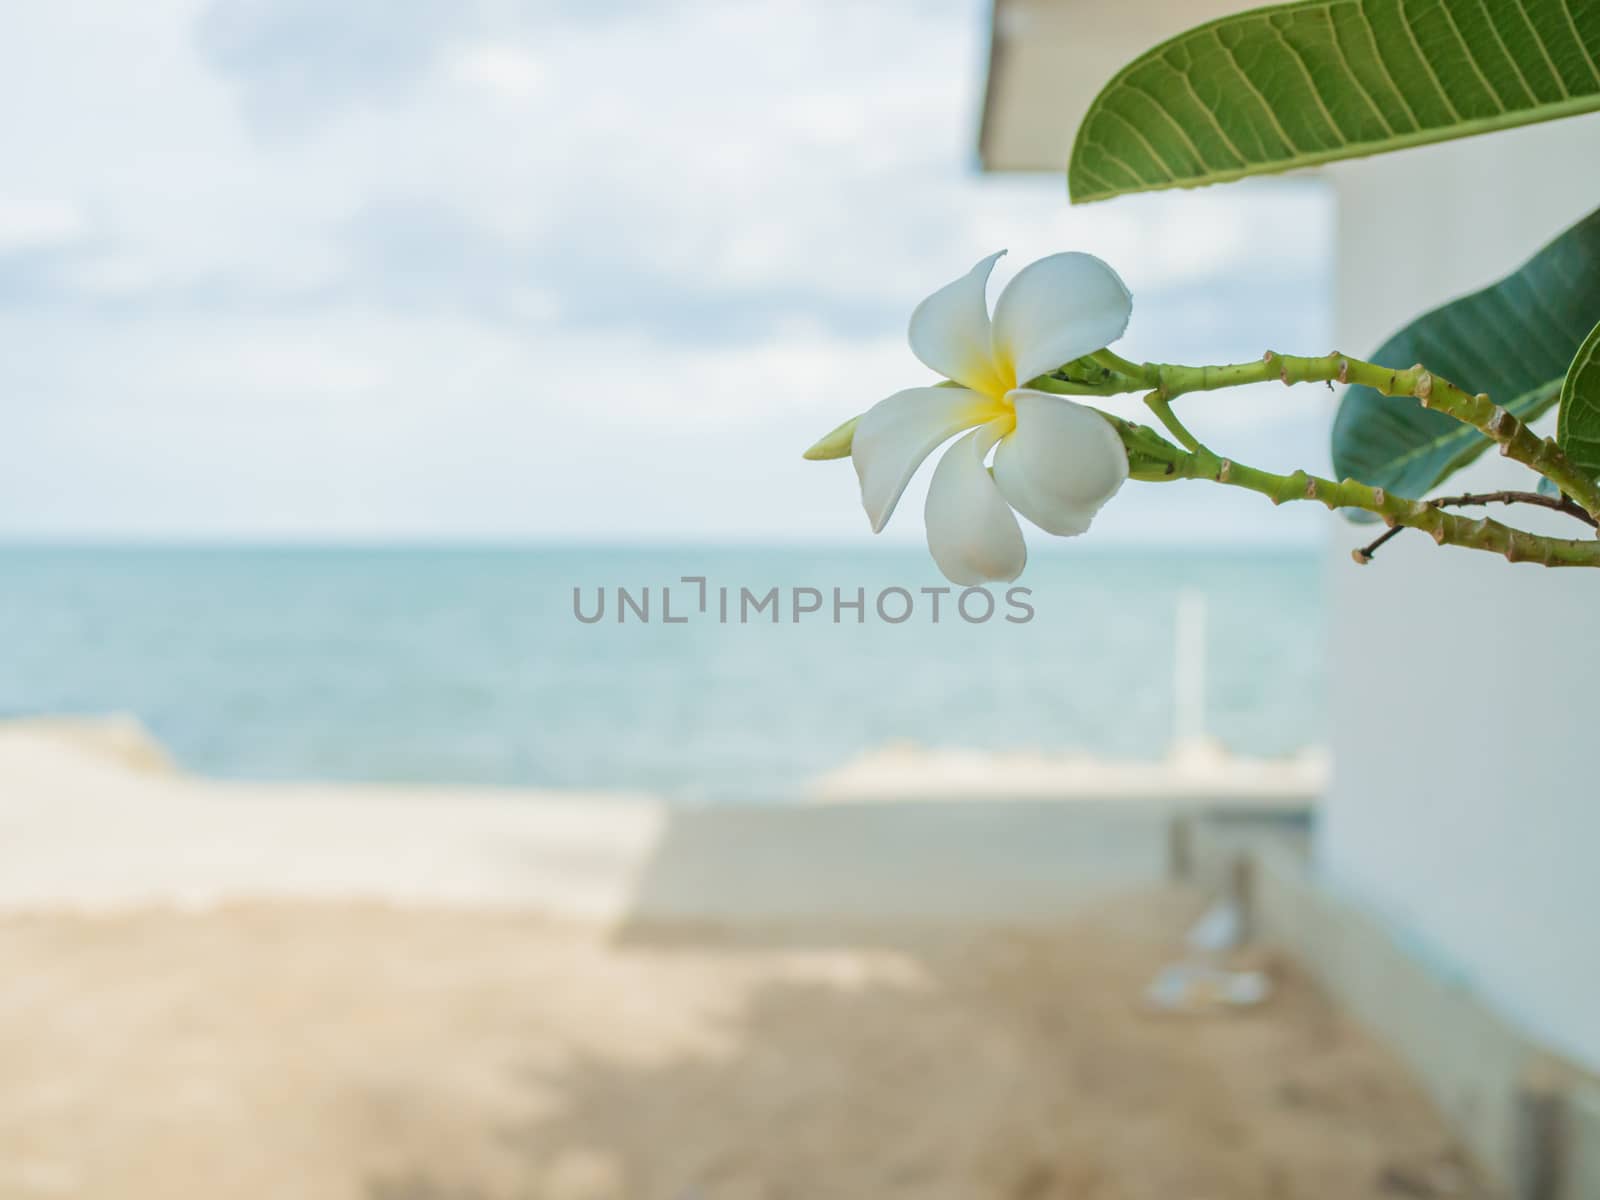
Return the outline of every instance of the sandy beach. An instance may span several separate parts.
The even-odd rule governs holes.
[[[237,905],[202,913],[38,914],[0,919],[0,1196],[41,1197],[436,1200],[826,1197],[1301,1200],[1475,1195],[1422,1099],[1392,1064],[1290,972],[1266,1008],[1214,1019],[1161,1018],[1140,1012],[1136,998],[1196,906],[1193,895],[1151,892],[1052,928],[969,934],[616,929],[514,915],[343,904]]]
[[[179,775],[148,740],[126,726],[0,726],[0,1197],[150,1200],[178,1195],[315,1200],[737,1200],[865,1197],[1126,1200],[1483,1196],[1420,1093],[1391,1060],[1284,962],[1270,960],[1272,999],[1247,1011],[1201,1016],[1156,1015],[1140,999],[1207,899],[1167,883],[1162,815],[1148,804],[1103,808],[1065,803],[816,805],[781,811],[669,813],[644,798],[221,783]]]

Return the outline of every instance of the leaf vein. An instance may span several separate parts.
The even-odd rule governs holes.
[[[1107,107],[1105,113],[1120,122],[1132,132],[1159,167],[1167,172],[1169,178],[1177,178],[1177,173],[1138,127],[1135,123],[1114,109]],[[1098,143],[1103,152],[1109,153],[1103,141]],[[1138,174],[1134,172],[1136,179]]]
[[[1600,72],[1583,39],[1580,34],[1572,14],[1567,0],[1556,0],[1565,18],[1573,37],[1596,83],[1600,85]]]
[[[1554,80],[1564,99],[1570,98],[1570,92],[1540,32],[1522,3],[1513,3],[1509,6],[1514,8],[1527,27],[1534,42],[1538,47]]]
[[[1216,115],[1203,101],[1194,87],[1188,72],[1179,70],[1178,74],[1197,107],[1204,112],[1226,147],[1236,158],[1241,166],[1248,163],[1249,159],[1235,143]]]
[[[1124,82],[1133,91],[1142,96],[1165,117],[1187,146],[1198,164],[1204,169],[1213,166],[1194,142],[1183,125],[1171,111],[1153,94],[1147,89],[1130,79]],[[1179,178],[1178,173],[1173,173],[1173,179]]]
[[[1222,37],[1219,30],[1213,27],[1212,32],[1218,45],[1222,48],[1228,62],[1250,93],[1260,106],[1280,138],[1293,154],[1301,153],[1300,147],[1283,126],[1262,92],[1246,73],[1233,51]]]
[[[1490,0],[1475,0],[1483,14],[1485,24],[1515,74],[1520,85],[1527,95],[1530,104],[1538,104],[1538,96],[1499,31],[1490,6]]]
[[[1406,6],[1406,0],[1396,0],[1400,18],[1400,23],[1434,87],[1443,101],[1453,121],[1461,121],[1462,115],[1445,89],[1416,36]]]
[[[1373,61],[1377,66],[1400,102],[1415,130],[1421,130],[1423,126],[1419,116],[1400,86],[1383,53],[1383,48],[1371,19],[1363,5],[1358,4],[1357,8],[1360,18],[1359,23],[1366,32],[1373,49]]]
[[[1338,142],[1348,146],[1356,139],[1346,134],[1340,126],[1325,102],[1318,89],[1314,78],[1302,54],[1289,40],[1275,21],[1269,18],[1267,24],[1272,30],[1277,39],[1289,52],[1304,78],[1308,89],[1315,100],[1320,113]]]
[[[1438,6],[1453,35],[1461,46],[1466,60],[1490,97],[1494,100],[1498,110],[1502,114],[1509,111],[1505,101],[1481,67],[1472,46],[1464,36],[1450,11],[1449,3],[1440,3]]]
[[[1323,5],[1323,12],[1327,16],[1331,46],[1358,92],[1390,136],[1395,136],[1396,130],[1356,70],[1353,61],[1346,52],[1341,41],[1338,24],[1333,18],[1333,4]]]

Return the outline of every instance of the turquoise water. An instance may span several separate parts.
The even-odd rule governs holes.
[[[921,549],[874,546],[857,549],[0,549],[0,715],[115,711],[136,714],[190,770],[231,778],[438,781],[650,789],[678,798],[776,799],[794,794],[811,775],[888,741],[993,749],[1076,749],[1133,757],[1157,757],[1170,741],[1174,605],[1180,588],[1199,589],[1209,600],[1208,728],[1239,751],[1279,754],[1321,741],[1323,666],[1318,558],[1312,553],[1071,550],[1035,559],[1024,578],[1034,619],[1010,624],[1001,588],[994,618],[969,624],[944,605],[936,625],[918,588],[942,585]],[[738,588],[759,594],[780,586],[781,623],[765,612],[738,625]],[[616,623],[615,588],[652,592],[651,621]],[[872,610],[881,589],[899,586],[917,607],[909,620],[891,625]],[[831,623],[831,589],[867,594],[866,621]],[[790,587],[821,591],[824,611],[793,621]],[[605,620],[586,625],[573,617],[573,588],[591,615],[598,587],[608,590]],[[732,588],[734,624],[715,621],[720,586]],[[661,622],[660,588],[670,585],[681,624]],[[698,585],[678,583],[685,574],[708,578],[708,613],[697,612]],[[905,602],[889,595],[887,613],[897,617]]]

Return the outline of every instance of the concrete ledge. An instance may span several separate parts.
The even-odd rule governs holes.
[[[203,906],[261,897],[369,899],[406,903],[512,906],[609,921],[1048,921],[1108,894],[1164,882],[1170,875],[1172,808],[1167,804],[1046,800],[674,806],[647,797],[483,788],[226,782],[162,771],[109,749],[106,732],[0,723],[0,910],[68,906],[102,909],[152,904]]]
[[[671,809],[633,888],[628,915],[641,920],[936,920],[944,923],[1049,920],[1112,892],[1166,881],[1171,876],[1171,813],[1164,806],[1082,802],[923,801],[912,804],[850,803],[761,807],[729,805]]]
[[[1395,1050],[1417,1077],[1464,1145],[1490,1176],[1518,1200],[1600,1200],[1600,1084],[1519,1033],[1480,1000],[1464,981],[1444,976],[1409,954],[1380,922],[1319,885],[1303,857],[1281,841],[1259,840],[1241,851],[1252,927],[1257,936],[1294,956],[1342,1006]],[[1227,859],[1228,844],[1208,830],[1198,837],[1212,865]]]

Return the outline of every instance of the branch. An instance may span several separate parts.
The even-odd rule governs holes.
[[[1501,490],[1487,493],[1470,493],[1453,496],[1435,498],[1428,502],[1438,506],[1465,506],[1486,505],[1491,503],[1535,505],[1570,515],[1593,528],[1598,526],[1596,518],[1585,511],[1564,494],[1559,497],[1554,497],[1535,492]]]
[[[1436,498],[1426,502],[1437,507],[1486,505],[1491,503],[1512,504],[1528,504],[1543,507],[1570,515],[1594,528],[1596,520],[1563,494],[1558,498],[1532,492],[1502,490],[1488,493],[1472,493]],[[1406,526],[1395,525],[1364,547],[1352,551],[1352,558],[1359,564],[1364,565],[1370,562],[1378,549],[1400,533]]]
[[[1404,530],[1405,526],[1395,525],[1387,530],[1381,535],[1365,546],[1352,551],[1352,559],[1359,565],[1366,565],[1371,561],[1377,550]]]
[[[1354,383],[1368,386],[1386,396],[1407,396],[1473,427],[1498,444],[1501,454],[1523,464],[1551,481],[1590,517],[1600,522],[1600,485],[1575,467],[1552,439],[1537,437],[1524,422],[1483,394],[1471,395],[1441,377],[1433,375],[1420,364],[1399,371],[1336,353],[1310,359],[1267,352],[1259,362],[1201,367],[1144,364],[1140,369],[1161,399],[1169,401],[1179,395],[1277,379],[1287,385],[1300,382]]]
[[[1555,538],[1514,528],[1490,518],[1470,519],[1444,511],[1440,503],[1410,499],[1353,480],[1335,481],[1301,471],[1282,476],[1218,456],[1204,446],[1189,452],[1167,441],[1152,429],[1103,412],[1102,416],[1117,429],[1129,453],[1131,478],[1147,482],[1168,482],[1183,479],[1204,479],[1257,492],[1277,504],[1315,499],[1329,508],[1356,508],[1375,513],[1393,528],[1416,528],[1428,533],[1438,543],[1500,554],[1511,562],[1533,562],[1548,566],[1600,567],[1600,540]]]

